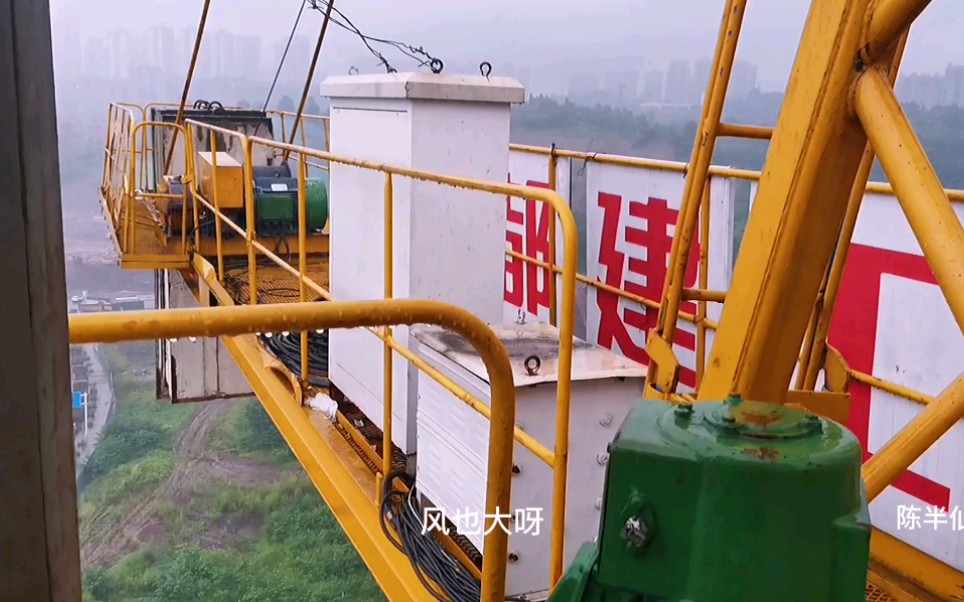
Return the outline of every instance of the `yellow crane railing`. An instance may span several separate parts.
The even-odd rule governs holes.
[[[205,198],[195,182],[192,186],[192,193],[197,202],[245,239],[248,250],[248,276],[250,304],[258,303],[257,255],[261,254],[299,280],[302,300],[308,287],[325,299],[333,300],[330,292],[308,276],[305,236],[307,158],[312,157],[333,164],[342,164],[384,173],[386,217],[392,215],[393,178],[400,177],[490,193],[494,201],[503,202],[506,196],[539,200],[548,204],[558,216],[563,230],[562,303],[563,316],[560,325],[560,340],[555,445],[552,451],[519,428],[514,431],[515,439],[553,469],[551,568],[551,584],[561,577],[563,569],[563,548],[569,431],[569,411],[575,307],[575,279],[578,249],[575,220],[569,207],[556,192],[539,188],[483,181],[416,170],[338,156],[308,148],[261,138],[250,138],[240,133],[187,119],[188,139],[195,140],[194,129],[205,129],[239,139],[244,153],[244,172],[247,199],[253,199],[252,148],[257,145],[292,153],[298,160],[299,200],[299,267],[294,267],[256,240],[252,202],[246,203],[247,219],[243,228],[222,213],[217,206]],[[383,391],[384,409],[382,473],[387,476],[391,466],[392,351],[396,352],[418,368],[436,379],[447,389],[485,417],[490,419],[491,413],[486,404],[441,374],[407,348],[396,341],[390,329],[371,330],[385,344],[384,367],[386,379]],[[390,242],[386,244],[385,299],[393,298],[391,275],[393,270],[392,223],[386,218],[385,235]],[[217,246],[218,277],[223,280],[223,253],[219,236]],[[307,361],[308,345],[302,344],[302,367]]]
[[[308,167],[326,168],[333,163],[384,172],[386,217],[391,215],[394,177],[402,177],[488,192],[503,200],[506,195],[551,205],[553,217],[562,220],[564,256],[561,267],[555,260],[555,244],[550,244],[550,261],[542,261],[508,250],[507,255],[533,264],[562,278],[561,320],[552,310],[553,322],[559,322],[561,335],[556,447],[550,450],[516,427],[513,433],[515,440],[554,468],[551,581],[554,585],[562,571],[570,386],[575,287],[577,281],[652,309],[659,308],[658,300],[647,299],[576,273],[577,258],[576,225],[569,206],[554,190],[461,178],[337,156],[330,153],[246,135],[189,119],[185,124],[189,173],[193,167],[195,129],[202,128],[237,138],[243,147],[246,198],[253,199],[252,146],[259,145],[290,153],[298,162],[299,259],[297,269],[256,240],[253,202],[246,202],[247,220],[244,228],[220,212],[218,198],[206,199],[190,176],[195,224],[199,223],[199,208],[204,207],[217,218],[217,277],[223,281],[222,223],[244,238],[248,253],[249,303],[258,304],[257,255],[262,255],[298,279],[302,302],[308,289],[331,301],[328,290],[307,276],[305,182]],[[901,471],[935,442],[959,417],[960,381],[935,398],[851,369],[852,380],[930,406],[888,446],[867,467],[868,488],[890,483]],[[109,212],[114,218],[133,197],[124,193],[136,176],[130,165],[147,147],[137,148],[136,114],[130,105],[111,105],[103,184]],[[493,416],[489,407],[437,371],[393,338],[391,328],[369,329],[385,343],[385,421],[382,469],[386,475],[391,465],[391,366],[392,350],[435,379],[486,418]],[[701,374],[706,356],[706,332],[718,326],[706,317],[706,303],[725,301],[726,292],[707,290],[707,250],[703,248],[698,289],[684,289],[681,298],[698,302],[697,314],[679,313],[680,318],[697,325],[697,372]],[[550,184],[555,182],[554,156],[636,168],[686,172],[685,164],[527,146],[512,145],[513,151],[547,155],[550,160]],[[756,180],[760,172],[711,167],[708,176]],[[709,186],[704,187],[699,225],[703,240],[709,241]],[[386,244],[385,299],[392,298],[392,244]],[[867,192],[889,193],[893,190],[886,184],[870,183]],[[964,201],[964,191],[952,190],[946,194],[951,201]],[[302,374],[306,376],[307,346],[302,340]],[[384,237],[391,242],[392,221],[386,219]],[[672,395],[673,401],[692,401],[690,395]],[[554,291],[549,302],[556,304]]]
[[[431,324],[444,327],[463,336],[478,352],[488,372],[492,393],[485,509],[487,520],[496,520],[501,510],[510,508],[513,436],[516,400],[512,368],[507,351],[495,333],[481,320],[465,310],[441,302],[425,300],[386,300],[382,301],[283,304],[279,306],[255,305],[191,309],[176,309],[79,315],[69,317],[70,343],[113,342],[190,337],[235,336],[287,330],[302,331],[331,328],[386,327],[397,325]],[[507,559],[508,531],[487,526],[483,545],[482,600],[504,600]]]

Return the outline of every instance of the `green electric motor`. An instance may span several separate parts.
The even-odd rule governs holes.
[[[863,452],[855,436],[837,423],[778,405],[735,400],[672,407],[657,401],[643,401],[630,413],[611,445],[598,542],[584,544],[551,596],[554,602],[864,602],[869,557],[870,518],[860,470]]]
[[[298,233],[298,180],[294,178],[272,177],[255,178],[255,204],[256,226],[258,234],[267,236],[294,235]],[[328,194],[325,182],[319,179],[308,178],[306,182],[306,221],[309,232],[322,230],[326,226],[328,218]]]

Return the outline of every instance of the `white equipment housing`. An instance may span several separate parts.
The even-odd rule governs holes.
[[[583,542],[594,540],[598,531],[609,445],[632,406],[642,398],[646,367],[602,348],[574,338],[565,547],[565,560],[567,567]],[[437,507],[476,548],[482,550],[488,451],[489,421],[425,374],[419,373],[417,422],[418,444],[416,485],[426,507]],[[552,468],[516,442],[513,457],[518,473],[513,475],[509,551],[518,559],[508,564],[507,595],[515,596],[547,591],[549,582]],[[516,425],[550,449],[554,449],[559,331],[548,324],[514,325],[493,326],[510,354],[516,388]],[[460,337],[437,327],[414,329],[415,353],[485,403],[490,404],[490,388],[484,364],[469,343]],[[529,374],[524,362],[531,356],[539,357],[540,365],[536,374]]]

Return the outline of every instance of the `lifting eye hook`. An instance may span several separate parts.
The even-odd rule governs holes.
[[[537,374],[541,366],[541,361],[539,357],[535,355],[531,355],[524,360],[524,366],[528,375],[533,376]]]

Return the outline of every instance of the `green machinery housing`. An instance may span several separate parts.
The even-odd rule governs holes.
[[[859,602],[864,601],[871,529],[866,496],[860,473],[862,455],[858,440],[842,426],[817,416],[781,406],[736,399],[672,407],[660,401],[643,401],[630,413],[611,445],[598,541],[584,544],[549,600],[553,602]]]
[[[259,237],[279,237],[296,235],[298,231],[298,183],[288,162],[269,157],[266,165],[255,165],[252,170],[255,228]],[[219,102],[198,101],[184,113],[184,118],[252,136],[273,137],[273,119],[263,111],[224,108]],[[241,178],[240,162],[232,166],[221,164],[220,168],[221,212],[235,223],[244,228],[248,224],[245,208],[246,187]],[[320,233],[327,225],[329,214],[327,182],[320,178],[308,178],[306,188],[306,207],[308,233]],[[233,137],[199,128],[193,143],[198,155],[209,154],[214,147],[238,161],[244,160]],[[153,128],[151,173],[163,175],[172,142],[172,130],[165,128]],[[215,217],[202,206],[200,210],[199,224],[193,225],[192,196],[188,189],[188,227],[191,232],[197,227],[202,237],[216,237]],[[173,200],[165,206],[165,231],[168,236],[180,235],[183,208],[180,200]],[[156,107],[152,109],[152,121],[174,124],[179,114],[175,109]],[[185,190],[180,177],[164,177],[169,193],[180,194]],[[222,238],[229,239],[239,236],[232,228],[222,228]],[[216,137],[216,144],[212,143],[211,136]]]

